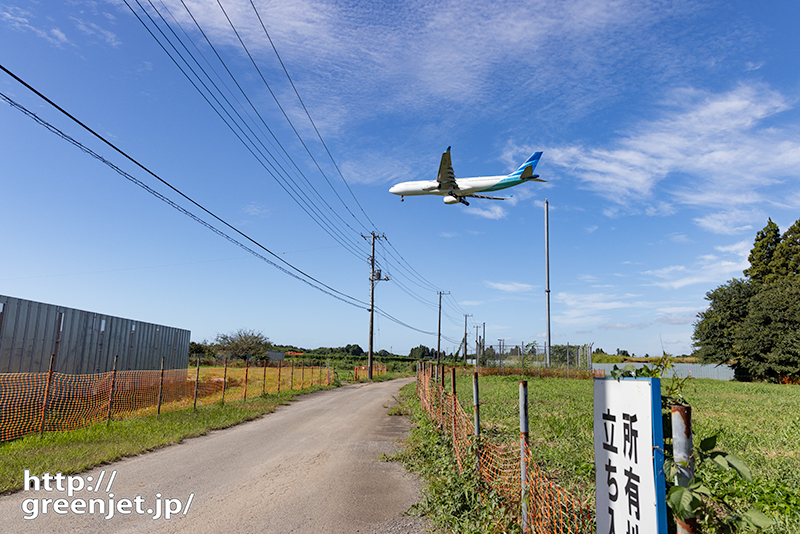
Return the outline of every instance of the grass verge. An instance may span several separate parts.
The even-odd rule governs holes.
[[[742,458],[753,471],[754,482],[746,482],[729,472],[708,468],[707,479],[716,495],[722,495],[738,509],[745,512],[752,504],[774,519],[776,524],[764,532],[772,534],[800,534],[800,387],[788,385],[730,382],[694,378],[685,385],[683,395],[692,407],[695,446],[706,437],[718,435],[717,448]],[[533,458],[545,471],[548,477],[593,507],[595,480],[592,427],[593,389],[592,380],[542,379],[528,377],[530,443]],[[481,416],[484,436],[492,440],[511,441],[518,439],[518,392],[519,376],[489,376],[480,378]],[[470,411],[472,402],[472,378],[468,375],[457,377],[457,391],[461,406]],[[662,380],[662,389],[666,391],[672,380]]]
[[[422,501],[411,508],[410,513],[429,517],[437,531],[482,534],[519,532],[519,527],[512,513],[505,506],[497,494],[487,488],[474,469],[466,465],[463,472],[458,468],[449,437],[440,433],[433,422],[422,409],[416,394],[415,383],[401,388],[398,407],[394,408],[394,413],[409,415],[413,423],[413,427],[403,449],[388,459],[402,462],[406,468],[420,475],[426,481]]]
[[[298,395],[324,389],[330,389],[334,386],[315,386],[300,390],[289,391],[250,398],[246,402],[238,401],[199,406],[196,410],[188,409],[113,421],[108,425],[104,422],[73,431],[48,433],[43,436],[33,435],[0,444],[0,495],[22,489],[24,469],[29,469],[32,474],[40,476],[44,473],[76,474],[97,466],[180,442],[186,438],[203,435],[212,430],[225,428],[257,418],[283,404],[287,404]]]

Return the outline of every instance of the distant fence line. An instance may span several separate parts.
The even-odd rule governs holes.
[[[664,373],[663,378],[684,378],[688,376],[695,378],[704,378],[725,381],[729,381],[734,379],[734,370],[731,366],[723,365],[688,363],[677,363]],[[603,371],[606,376],[610,376],[615,365],[621,369],[628,365],[632,365],[637,368],[652,364],[636,362],[628,363],[592,363],[592,369],[596,371]]]
[[[499,493],[511,507],[522,506],[525,518],[521,520],[535,532],[553,532],[575,534],[595,534],[593,510],[563,488],[546,478],[538,465],[533,462],[527,442],[523,442],[524,450],[520,451],[520,445],[492,442],[475,436],[475,428],[480,426],[462,407],[456,396],[454,373],[450,392],[445,387],[445,377],[454,370],[440,366],[437,371],[435,363],[419,363],[417,369],[417,391],[422,407],[441,429],[443,433],[451,435],[458,466],[462,469],[465,462],[476,462],[479,474],[490,487]],[[522,480],[522,456],[526,461],[526,482]],[[474,386],[473,395],[477,396],[478,388]]]
[[[39,373],[48,371],[51,354],[56,355],[54,372],[80,375],[112,371],[114,356],[119,355],[119,370],[145,370],[159,369],[163,357],[169,369],[186,368],[191,332],[187,330],[44,303],[0,295],[0,373]]]
[[[329,385],[334,379],[334,370],[326,366],[307,367],[293,363],[278,367],[212,368],[130,371],[114,371],[96,374],[76,375],[52,372],[38,373],[0,373],[0,441],[5,441],[36,433],[73,430],[112,418],[126,418],[188,408],[198,404],[211,404],[220,400],[231,401],[255,397],[263,393],[273,393],[319,385]]]

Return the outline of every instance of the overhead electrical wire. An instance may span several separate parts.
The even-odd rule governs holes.
[[[186,2],[182,2],[182,3],[198,29],[201,33],[210,47],[211,47],[218,59],[221,63],[240,91],[258,116],[261,121],[270,133],[286,155],[291,159],[291,158],[277,139],[272,131],[263,119],[263,118],[255,107],[252,102],[249,98],[244,90],[238,82],[235,77],[227,66],[227,65],[220,55],[216,48],[211,41],[208,36],[199,24],[199,23],[191,11],[185,3]],[[419,275],[402,256],[396,249],[393,244],[390,243],[390,245],[394,250],[396,254],[400,256],[400,259],[394,254],[391,255],[397,260],[398,267],[408,271],[413,275],[408,279],[412,282],[427,290],[432,291],[437,291],[438,289],[432,284]],[[269,86],[261,73],[261,72],[243,41],[243,40],[230,19],[224,11],[224,7],[220,4],[224,14],[225,14],[229,24],[236,35],[239,41],[242,45],[249,57],[254,66],[258,71],[260,76],[266,85],[273,97],[276,102],[287,120],[290,124],[295,134],[299,136],[297,129],[293,125],[278,101],[274,93]],[[321,136],[321,135],[313,122],[313,120],[310,116],[310,114],[301,99],[298,92],[296,87],[290,77],[286,68],[277,52],[277,50],[274,44],[268,34],[265,27],[263,27],[267,35],[278,58],[294,90],[305,110],[307,115],[319,137],[322,143],[326,148],[327,152],[327,146]],[[170,45],[176,53],[180,55],[182,60],[193,73],[193,74],[199,78],[199,74],[193,70],[191,66],[187,60],[177,50],[174,44],[171,43],[168,36],[165,35],[163,31],[160,30],[154,20],[150,16],[138,0],[136,0],[138,5],[147,16],[153,25],[158,28],[159,32],[165,40],[170,41]],[[198,52],[204,57],[202,53],[197,47],[197,46],[185,30],[180,24],[172,13],[166,5],[164,5],[165,10],[170,16],[178,27],[182,30],[184,34]],[[194,56],[191,52],[187,50],[185,46],[181,41],[181,45],[198,65],[206,76],[211,82],[217,90],[221,92],[214,82],[210,78]],[[150,34],[152,36],[158,41],[157,37],[153,33],[147,26],[142,18],[138,16],[138,15],[129,3],[126,3],[131,11],[136,15],[138,20],[143,24]],[[148,1],[153,9],[159,16],[167,27],[171,26],[165,21],[163,16],[153,4],[151,0]],[[170,57],[177,66],[177,60],[166,49],[164,45],[159,40],[159,43],[162,48]],[[178,65],[180,69],[187,78],[192,81],[184,69]],[[180,40],[177,35],[176,36],[174,32],[170,27],[170,30],[178,41],[180,42]],[[300,175],[301,174],[308,184],[307,178],[301,171]],[[303,144],[310,156],[311,154],[304,142]],[[202,93],[197,85],[193,83],[193,84],[198,91]],[[229,101],[223,96],[223,97],[230,107],[231,103]],[[422,284],[418,283],[414,278],[416,278],[422,281]],[[207,104],[208,102],[213,108],[213,104],[206,98]],[[335,162],[331,156],[332,161],[334,165],[338,169]],[[405,267],[404,263],[409,265],[410,270]],[[248,131],[249,129],[254,136],[255,134],[248,126]],[[340,196],[339,197],[340,201],[346,206]],[[316,189],[311,186],[312,190],[317,193]],[[332,208],[326,203],[325,203],[328,208],[332,210]],[[202,85],[208,90],[207,86],[203,83]],[[221,105],[215,97],[214,99],[217,103]],[[292,159],[292,162],[297,169],[297,166]],[[237,116],[242,117],[234,110]],[[343,182],[347,183],[342,175]],[[206,62],[210,66],[207,59],[204,58]],[[325,177],[331,187],[330,181]],[[420,298],[417,294],[414,298]],[[242,142],[241,136],[236,135],[238,136]],[[403,290],[405,291],[408,289],[404,287]],[[348,210],[352,216],[352,211]],[[352,230],[352,226],[351,228],[348,224],[347,226]],[[263,20],[260,20],[263,26]],[[218,112],[217,113],[225,120]],[[226,111],[226,115],[227,113],[230,118],[230,116]],[[238,101],[234,96],[234,99]],[[317,165],[318,169],[319,167],[318,163]],[[352,190],[350,190],[350,191],[352,195]],[[338,218],[341,220],[341,217]],[[245,136],[248,134],[244,134]],[[251,139],[251,143],[253,142]],[[313,154],[311,157],[313,158]],[[361,209],[363,210],[363,206]],[[368,215],[367,218],[369,220]],[[323,174],[324,177],[324,171]],[[349,184],[348,187],[349,190]],[[428,301],[430,303],[432,302]]]
[[[180,58],[213,99],[236,126],[243,135],[239,135],[236,131],[198,86],[128,2],[124,0],[128,7],[184,75],[238,138],[293,199],[301,205],[308,215],[341,245],[361,259],[364,253],[342,235],[326,216],[324,223],[315,217],[316,212],[326,213],[324,209],[315,210],[307,205],[316,203],[303,193],[305,205],[292,193],[299,194],[302,190],[289,174],[277,161],[274,154],[270,152],[256,134],[226,97],[187,47],[151,0],[148,3],[189,56],[199,68],[234,113],[245,126],[252,136],[248,135],[230,114],[202,80],[200,75],[180,52],[170,38],[160,28],[140,2],[136,0],[137,4],[164,39]],[[332,213],[351,231],[355,231],[324,199],[299,168],[269,127],[231,71],[185,2],[181,0],[182,5],[224,68],[257,116],[280,148],[284,160],[288,159],[312,191],[328,209]],[[276,96],[251,53],[220,0],[216,1],[243,49],[286,120],[313,162],[341,203],[354,219],[358,220],[331,183]],[[321,143],[354,200],[370,224],[374,228],[374,224],[364,210],[341,172],[299,93],[268,31],[258,10],[251,0],[251,5],[274,52],[296,96]],[[397,268],[403,270],[407,280],[427,291],[440,291],[437,287],[419,274],[393,245],[389,242],[392,251],[387,250]],[[162,6],[193,46],[240,106],[242,105],[216,72],[197,46],[166,5],[161,1]],[[432,301],[418,295],[397,280],[398,271],[394,271],[394,279],[401,290],[428,307],[436,306]],[[264,157],[263,153],[256,145],[256,140],[275,161],[275,165],[268,161],[273,171],[267,168],[255,152]],[[457,326],[458,321],[444,311],[445,318]],[[255,151],[248,145],[242,137],[246,137],[256,150]],[[455,311],[464,312],[456,303]],[[253,120],[251,116],[244,110],[246,114]],[[282,180],[286,181],[285,186]]]
[[[311,116],[292,79],[270,35],[253,1],[254,0],[250,0],[250,3],[279,62],[297,97],[316,133],[338,173],[356,203],[373,228],[377,230],[374,224],[365,211],[350,187],[335,160]],[[355,216],[346,205],[343,200],[342,203],[355,219]]]
[[[199,217],[120,168],[92,150],[16,102],[5,94],[0,93],[0,98],[42,126],[109,167],[130,181],[165,203],[232,243],[284,273],[295,278],[324,293],[341,301],[364,310],[369,310],[369,304],[337,290],[306,273],[280,257],[255,240],[195,201],[102,136],[0,64],[0,69],[82,128],[187,201],[262,250],[275,258],[277,262],[271,260],[215,226]],[[414,327],[400,320],[376,306],[374,306],[376,312],[397,324],[424,334],[435,335],[435,333]]]
[[[230,228],[288,267],[283,267],[277,263],[267,258],[215,226],[199,217],[120,168],[92,150],[16,102],[5,94],[0,93],[0,98],[36,122],[50,131],[106,165],[116,172],[168,205],[199,223],[205,227],[265,262],[287,274],[339,300],[368,311],[368,303],[362,301],[334,289],[311,276],[287,262],[259,243],[200,205],[165,181],[86,126],[72,116],[37,92],[37,95],[43,98],[63,113],[138,166],[153,176],[168,187],[221,223]],[[0,68],[22,83],[24,83],[6,69],[0,64]],[[25,84],[28,88],[34,90]]]
[[[325,214],[325,210],[320,208],[302,190],[277,161],[275,157],[263,143],[237,111],[230,103],[196,59],[180,40],[176,38],[215,88],[230,107],[232,112],[238,117],[258,142],[254,141],[243,129],[241,125],[234,119],[186,59],[177,49],[173,42],[165,35],[146,10],[142,9],[145,14],[164,39],[208,92],[208,96],[199,87],[177,60],[151,30],[129,3],[125,0],[126,4],[137,18],[184,75],[240,141],[265,169],[314,221],[339,244],[359,258],[363,257],[363,253],[354,242],[350,242],[332,223]],[[291,158],[261,117],[258,111],[234,78],[235,82],[275,141],[287,156]],[[275,163],[269,161],[262,150],[258,148],[257,143],[271,156]],[[219,109],[209,100],[209,96],[218,104]],[[310,191],[316,191],[309,182]],[[228,116],[230,122],[224,118],[223,113]],[[246,138],[251,144],[250,146],[242,137]],[[319,218],[324,218],[326,222],[322,222]],[[297,197],[298,192],[303,198]],[[164,21],[171,31],[171,27]],[[238,133],[233,125],[239,129]],[[289,189],[297,194],[292,194]]]

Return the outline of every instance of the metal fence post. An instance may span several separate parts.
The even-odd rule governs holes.
[[[519,406],[520,428],[520,459],[521,493],[521,525],[523,534],[530,533],[528,515],[528,496],[527,463],[527,453],[529,436],[528,417],[528,400],[527,381],[519,381]]]
[[[224,402],[226,390],[227,382],[227,372],[228,362],[228,358],[226,355],[224,362],[224,371],[223,382],[222,399],[220,399]]]
[[[115,355],[113,364],[111,385],[109,395],[109,402],[107,416],[107,426],[110,424],[112,412],[113,401],[115,389],[115,384],[117,368],[118,356],[119,355]]]
[[[304,360],[301,360],[301,384],[300,389],[302,390],[304,387],[304,371],[305,369]]]
[[[290,390],[293,390],[293,386],[294,366],[294,359],[292,359],[291,363],[291,367],[290,386]]]
[[[262,388],[262,396],[266,395],[266,376],[268,363],[269,359],[267,358],[268,359],[264,359],[264,366]]]
[[[165,358],[166,357],[162,356],[161,364],[160,381],[158,398],[158,402],[157,415],[160,415],[161,408],[163,395],[164,369],[165,363]]]
[[[245,373],[244,390],[244,399],[243,399],[246,403],[247,395],[248,380],[249,374],[249,356],[245,355],[246,365]]]
[[[50,359],[49,370],[48,370],[46,386],[42,410],[42,415],[40,423],[40,436],[43,436],[45,428],[46,419],[47,415],[48,403],[52,378],[54,362],[55,358],[55,354],[52,354]]]
[[[456,370],[454,366],[451,370],[451,378],[452,400],[452,414],[451,421],[453,444],[454,450],[457,451],[456,446],[457,442],[456,429],[456,409],[458,405],[456,394]]]
[[[479,473],[480,471],[480,445],[479,441],[480,433],[480,420],[479,397],[478,372],[473,372],[473,397],[474,419],[474,426],[473,433],[475,438],[476,448],[476,464]]]
[[[281,377],[282,364],[282,360],[278,360],[279,362],[279,366],[277,384],[277,393],[280,393]]]
[[[197,398],[199,383],[200,362],[200,358],[198,355],[197,359],[196,374],[196,379],[194,388],[193,399],[193,409],[196,410]]]
[[[691,406],[681,405],[670,405],[674,461],[678,471],[675,482],[678,486],[687,487],[694,474],[693,445],[691,418]],[[675,515],[678,534],[695,534],[698,526],[696,518],[688,518],[684,520]]]

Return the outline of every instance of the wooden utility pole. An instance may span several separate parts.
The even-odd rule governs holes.
[[[385,239],[385,235],[378,236],[372,231],[369,237],[371,240],[371,249],[370,264],[371,268],[370,281],[370,295],[369,318],[368,362],[368,379],[372,381],[373,375],[373,343],[374,321],[374,290],[375,282],[380,280],[389,281],[388,277],[382,279],[381,270],[375,271],[375,239]],[[369,236],[361,236],[366,239]]]

